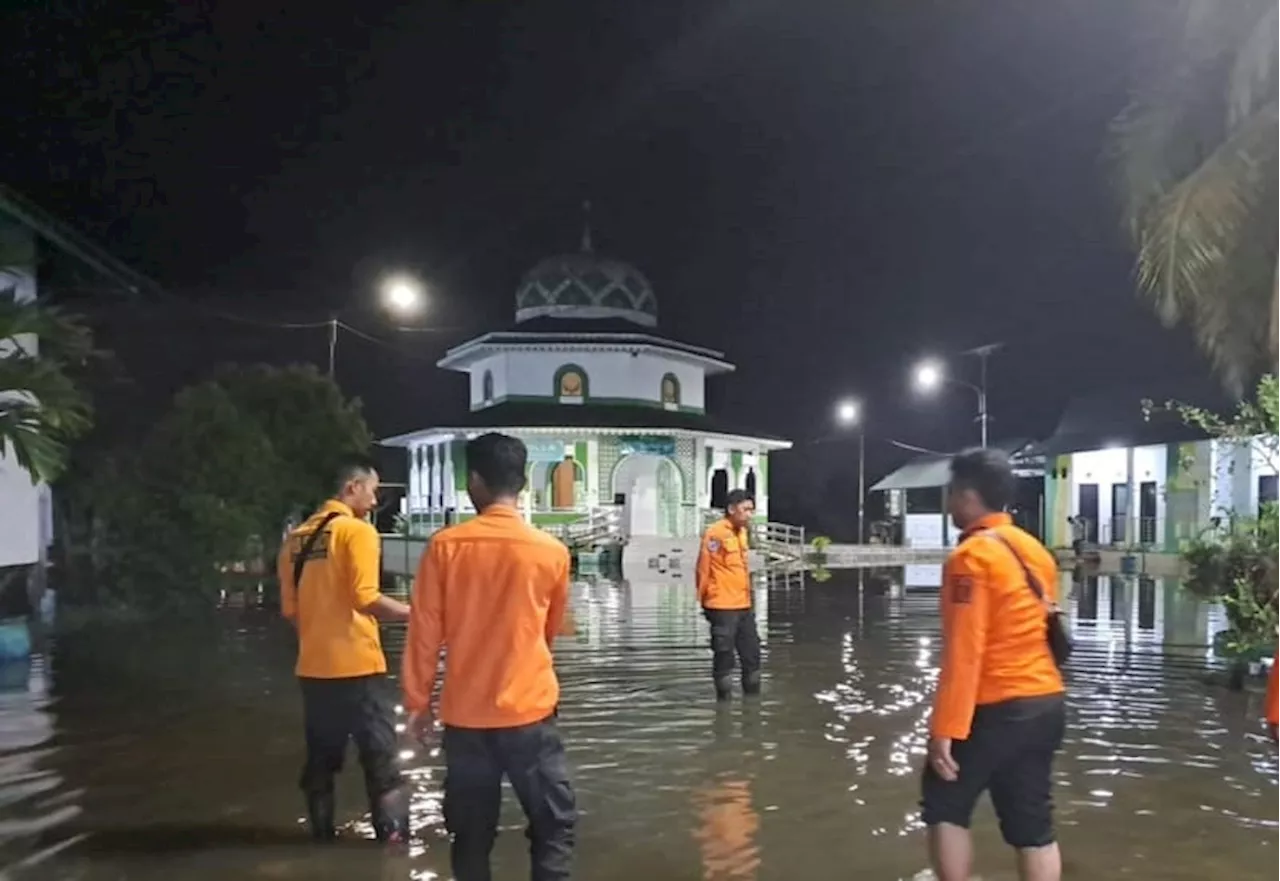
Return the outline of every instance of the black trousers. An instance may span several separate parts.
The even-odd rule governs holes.
[[[989,791],[1005,842],[1015,848],[1045,847],[1055,841],[1052,794],[1052,772],[1055,753],[1061,748],[1065,730],[1065,700],[1060,694],[1044,697],[1016,699],[977,707],[968,739],[952,743],[952,755],[959,767],[959,779],[946,782],[927,764],[922,779],[922,820],[928,826],[944,823],[968,828],[975,805],[984,791]]]
[[[348,741],[354,740],[363,770],[370,804],[401,785],[392,688],[386,676],[378,675],[339,679],[300,679],[303,699],[306,743],[306,757],[299,784],[309,797],[332,793],[335,777],[343,768]]]
[[[456,881],[491,881],[490,855],[497,833],[504,776],[510,781],[526,817],[533,881],[562,881],[569,879],[577,816],[575,796],[569,778],[564,746],[553,718],[517,728],[485,729],[445,728],[443,738],[446,767],[444,794],[444,816],[447,830],[452,834],[451,861]]]
[[[741,668],[741,680],[744,693],[758,693],[760,686],[761,648],[754,610],[748,608],[739,610],[704,609],[704,614],[710,624],[711,644],[713,656],[712,671],[717,691],[723,693],[731,687],[736,655]]]

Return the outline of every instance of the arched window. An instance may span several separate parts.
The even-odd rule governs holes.
[[[567,364],[555,371],[553,393],[558,401],[564,403],[579,403],[585,401],[589,395],[589,383],[586,371],[577,365]]]
[[[681,403],[680,386],[678,378],[673,373],[667,373],[662,377],[660,391],[660,399],[664,408],[673,409],[678,409]]]
[[[482,382],[482,401],[485,403],[492,403],[494,396],[494,381],[491,371],[487,370],[483,373]]]

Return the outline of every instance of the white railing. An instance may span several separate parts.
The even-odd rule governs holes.
[[[920,547],[874,544],[839,544],[833,543],[823,550],[821,560],[822,565],[836,567],[869,567],[943,563],[952,549],[940,547]]]
[[[601,505],[591,509],[575,519],[561,523],[540,525],[540,528],[558,538],[571,548],[586,547],[602,543],[621,540],[621,511],[617,505]]]

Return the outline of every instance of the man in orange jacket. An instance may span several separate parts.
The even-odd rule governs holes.
[[[503,778],[508,779],[526,815],[533,880],[562,881],[570,877],[577,811],[565,750],[557,723],[560,688],[553,664],[552,643],[563,627],[569,595],[570,555],[563,543],[523,521],[517,499],[525,483],[527,449],[518,438],[490,432],[467,442],[468,491],[478,515],[434,534],[417,572],[401,679],[412,731],[421,739],[433,728],[431,707],[442,647],[446,654],[439,706],[446,769],[443,809],[446,827],[452,835],[451,862],[456,881],[490,881],[490,854],[498,831]]]
[[[1278,726],[1280,726],[1280,646],[1278,646],[1277,651],[1270,668],[1265,700],[1265,717],[1270,735],[1274,741],[1278,736]]]
[[[973,809],[983,792],[989,789],[1004,841],[1016,850],[1021,881],[1060,881],[1061,861],[1052,818],[1052,765],[1065,730],[1064,683],[1048,641],[1048,606],[1056,601],[1058,574],[1054,557],[1034,537],[1013,525],[1007,511],[1017,483],[1006,455],[984,448],[953,457],[947,507],[962,536],[946,562],[941,600],[943,625],[941,666],[931,719],[927,763],[922,784],[922,819],[927,827],[933,868],[939,881],[968,881],[972,856],[969,826]]]
[[[761,682],[761,656],[759,636],[753,607],[751,581],[747,557],[749,550],[747,528],[754,513],[754,502],[744,490],[732,490],[726,497],[725,517],[708,527],[702,538],[696,569],[696,584],[699,602],[710,625],[714,684],[718,701],[730,698],[736,653],[741,666],[741,681],[744,694],[759,694]]]

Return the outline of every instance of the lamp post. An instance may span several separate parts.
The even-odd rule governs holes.
[[[864,524],[865,510],[865,431],[862,420],[862,408],[858,401],[846,398],[837,404],[835,415],[837,424],[844,428],[857,427],[859,447],[858,468],[858,510],[857,514],[858,534],[858,543],[862,544],[865,540]]]
[[[379,286],[379,302],[384,309],[398,318],[406,318],[418,315],[426,306],[426,297],[422,285],[415,279],[406,275],[392,275],[385,278]],[[328,375],[331,380],[336,376],[336,350],[339,327],[342,325],[337,312],[331,314],[327,323],[329,331],[328,344]]]
[[[986,383],[987,375],[987,359],[998,345],[982,346],[967,353],[978,356],[981,360],[981,383],[976,384],[947,375],[943,363],[935,359],[927,359],[916,365],[914,372],[914,383],[921,392],[931,393],[945,383],[949,383],[966,388],[974,392],[977,396],[981,443],[982,448],[988,447],[988,413]]]

